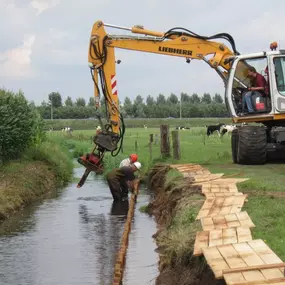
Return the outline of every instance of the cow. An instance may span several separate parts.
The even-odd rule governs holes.
[[[65,127],[61,129],[62,132],[66,132],[70,133],[74,130],[73,129],[69,127]]]
[[[206,126],[207,128],[207,136],[209,136],[215,132],[217,131],[219,136],[220,136],[220,131],[221,127],[225,125],[226,124],[220,123],[218,125],[214,125]]]
[[[220,134],[223,136],[226,132],[227,134],[228,136],[231,132],[232,133],[233,130],[237,128],[237,126],[235,125],[224,125],[222,126],[221,126],[220,130]]]
[[[176,130],[190,130],[190,127],[180,126],[181,127],[176,127]]]

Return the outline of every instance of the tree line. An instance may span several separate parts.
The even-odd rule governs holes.
[[[229,115],[220,93],[212,96],[208,93],[204,93],[201,97],[194,93],[191,95],[182,92],[179,97],[175,94],[171,93],[168,97],[160,93],[156,98],[151,95],[148,95],[145,101],[141,95],[137,95],[133,101],[128,97],[125,98],[123,102],[120,102],[120,111],[125,118],[166,118],[170,117],[174,118],[185,117],[228,117]],[[70,95],[63,101],[61,94],[57,92],[53,92],[48,95],[48,101],[43,101],[40,106],[36,106],[41,115],[45,119],[80,119],[93,118],[98,114],[104,118],[106,109],[105,100],[101,98],[100,102],[101,104],[99,111],[95,111],[95,101],[94,97],[90,97],[87,103],[84,98],[80,97],[73,101]]]

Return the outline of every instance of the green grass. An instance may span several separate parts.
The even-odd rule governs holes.
[[[150,157],[148,142],[150,134],[157,134],[160,139],[160,132],[159,128],[131,128],[127,129],[124,141],[123,153],[120,153],[116,158],[106,156],[107,166],[108,170],[114,167],[118,167],[120,161],[131,153],[135,151],[135,143],[137,140],[139,160],[143,166],[142,173],[145,173],[154,162],[158,162],[164,161],[168,163],[197,163],[207,168],[213,173],[223,173],[230,176],[251,178],[248,181],[238,184],[239,190],[249,194],[249,202],[244,205],[257,227],[253,230],[254,238],[258,238],[265,239],[271,248],[275,250],[280,257],[285,260],[285,244],[282,236],[284,236],[283,222],[285,219],[285,195],[278,198],[272,199],[267,193],[275,192],[280,194],[284,191],[285,179],[285,164],[268,164],[260,166],[249,166],[237,165],[232,163],[231,155],[230,136],[225,135],[222,139],[215,135],[209,137],[205,136],[205,127],[196,127],[188,131],[180,131],[181,153],[181,159],[178,161],[171,158],[167,160],[160,159],[160,143],[153,144],[152,149],[153,162]],[[85,131],[74,131],[71,136],[58,132],[50,134],[55,139],[67,145],[73,145],[79,151],[74,153],[76,155],[83,152],[90,152],[93,146],[90,138],[95,132],[89,130]],[[168,179],[170,181],[179,176],[178,172],[170,171]]]
[[[65,185],[71,180],[72,176],[73,165],[67,149],[51,141],[46,141],[36,147],[32,147],[22,154],[21,158],[17,160],[13,160],[5,164],[0,167],[0,221],[5,219],[20,209],[37,200],[58,187],[61,187]]]

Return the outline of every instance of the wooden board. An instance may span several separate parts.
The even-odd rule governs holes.
[[[244,285],[247,285],[247,282],[255,280],[259,280],[279,278],[282,274],[282,268],[262,269],[259,270],[245,271],[237,273],[233,273],[223,274],[223,270],[228,269],[241,268],[253,266],[261,266],[265,264],[277,264],[282,263],[282,260],[265,244],[263,240],[253,240],[248,242],[217,246],[215,247],[203,248],[202,251],[209,265],[218,279],[224,277],[227,284],[233,285],[240,282],[245,282]]]
[[[233,213],[238,213],[240,212],[243,205],[247,196],[248,195],[238,195],[240,196],[219,197],[211,198],[207,198],[205,201],[196,218],[196,220],[207,217],[212,217],[222,215],[227,215]]]
[[[208,231],[216,229],[230,228],[235,227],[250,227],[248,228],[255,227],[255,226],[251,219],[246,211],[242,211],[244,212],[235,213],[227,215],[218,216],[212,217],[206,217],[201,219],[201,223],[203,231]]]
[[[224,174],[222,173],[213,174],[209,173],[211,174],[200,175],[196,175],[195,177],[195,181],[194,184],[201,184],[201,183],[210,181],[221,178]]]
[[[204,248],[216,246],[236,243],[250,241],[252,240],[251,232],[249,228],[247,227],[239,227],[237,228],[229,228],[217,229],[209,231],[205,231],[199,232],[196,234],[196,238],[194,246],[194,250],[193,254],[194,256],[198,256],[203,254],[202,249]]]
[[[211,173],[207,170],[191,171],[192,170],[188,171],[182,172],[182,175],[185,177],[192,177],[204,175],[208,175]]]
[[[202,184],[202,193],[229,193],[233,195],[234,193],[238,193],[238,189],[236,185],[237,184],[231,183],[233,184],[216,184],[214,179],[214,181],[207,183]]]
[[[206,198],[222,197],[236,196],[240,196],[245,195],[241,192],[231,193],[223,192],[225,193],[203,193]]]
[[[219,179],[215,180],[215,184],[234,184],[244,182],[250,179],[248,178],[227,178],[226,177]]]

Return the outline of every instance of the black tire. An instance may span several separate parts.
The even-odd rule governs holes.
[[[238,129],[234,129],[232,132],[231,141],[232,157],[233,163],[237,164],[237,157],[238,141]]]
[[[266,149],[267,141],[266,134],[266,130],[264,127],[254,126],[247,126],[239,128],[238,135],[237,159],[238,164],[253,165],[257,165],[264,164],[266,161],[267,153]]]

